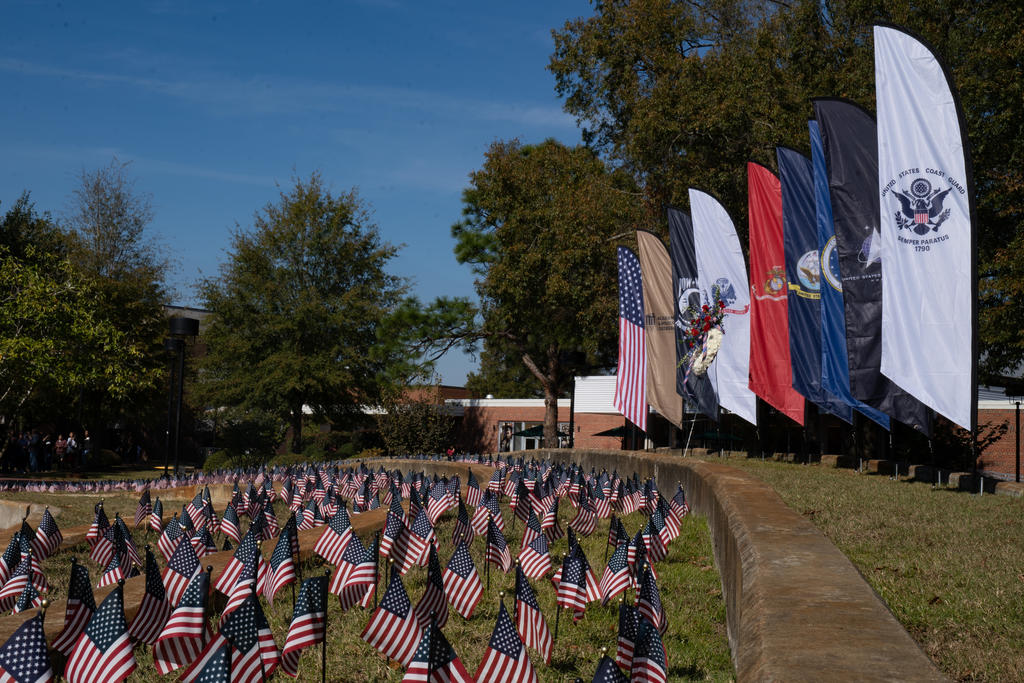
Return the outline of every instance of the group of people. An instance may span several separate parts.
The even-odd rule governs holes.
[[[56,469],[82,469],[86,464],[92,451],[92,441],[87,429],[79,436],[73,431],[69,431],[67,435],[59,434],[55,440],[51,433],[44,433],[38,429],[31,430],[11,435],[0,458],[0,469],[4,472],[23,473],[49,471]]]

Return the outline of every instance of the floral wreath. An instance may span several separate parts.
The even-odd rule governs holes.
[[[702,304],[699,310],[691,305],[686,311],[690,319],[690,328],[684,331],[683,339],[679,343],[684,346],[680,367],[685,365],[687,376],[691,371],[699,376],[705,374],[719,351],[724,333],[723,324],[726,304],[720,297],[719,287],[712,287],[712,301]]]

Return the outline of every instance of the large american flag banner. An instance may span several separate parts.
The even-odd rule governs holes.
[[[647,420],[646,383],[647,365],[642,280],[639,260],[632,250],[619,246],[618,251],[619,306],[619,353],[614,403],[616,409],[642,430],[646,431]]]

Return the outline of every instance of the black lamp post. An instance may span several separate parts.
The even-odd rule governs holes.
[[[170,437],[173,408],[174,436],[174,469],[176,477],[179,469],[181,419],[183,392],[186,337],[195,337],[199,331],[199,320],[191,318],[179,317],[169,318],[169,332],[171,336],[165,339],[164,349],[177,354],[177,374],[172,361],[170,392],[168,414],[167,447],[165,454],[165,477],[167,473],[167,461],[170,450]],[[175,374],[177,375],[176,402],[175,407]]]

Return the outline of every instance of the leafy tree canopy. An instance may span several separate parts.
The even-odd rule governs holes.
[[[255,214],[252,229],[236,228],[228,258],[218,277],[202,280],[201,293],[206,307],[213,313],[211,326],[203,335],[209,351],[200,369],[200,396],[208,406],[234,405],[245,410],[276,415],[292,427],[292,451],[301,452],[302,415],[305,405],[317,419],[341,419],[367,405],[378,405],[384,388],[408,371],[399,342],[377,334],[398,305],[406,287],[403,280],[385,271],[397,248],[384,242],[355,191],[335,195],[326,187],[319,172],[306,179],[296,179],[293,186]]]
[[[645,214],[629,175],[612,171],[590,150],[549,141],[529,146],[516,141],[494,142],[486,153],[483,167],[472,174],[470,185],[463,193],[463,219],[453,226],[458,261],[470,264],[477,277],[475,285],[481,304],[478,312],[465,301],[447,302],[449,311],[459,302],[465,325],[459,333],[456,316],[448,322],[448,339],[485,341],[481,373],[471,381],[481,392],[500,393],[512,383],[529,377],[546,400],[545,437],[549,443],[556,443],[557,399],[565,390],[573,369],[564,363],[566,351],[585,355],[593,367],[615,364],[617,305],[615,239],[645,225]],[[517,392],[520,396],[530,391],[529,383]],[[479,313],[470,323],[469,314]]]

